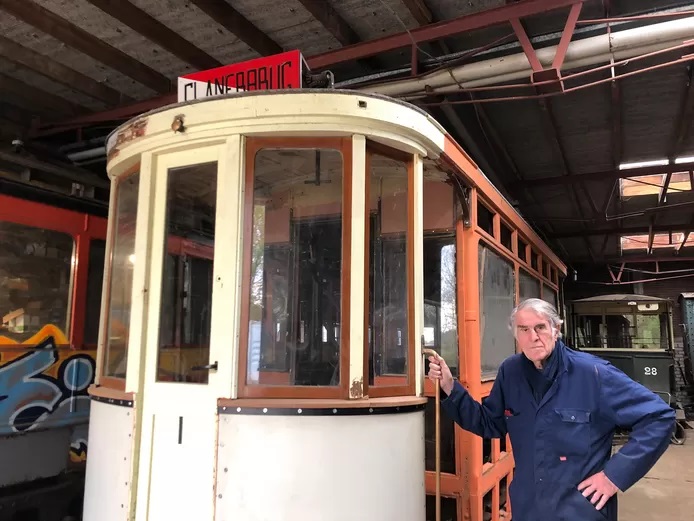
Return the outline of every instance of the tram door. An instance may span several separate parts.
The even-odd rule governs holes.
[[[180,152],[158,159],[152,200],[154,205],[151,239],[150,299],[146,329],[142,430],[138,479],[137,520],[168,520],[213,519],[217,425],[217,399],[227,394],[230,387],[231,357],[220,342],[212,341],[212,302],[218,298],[214,261],[215,253],[226,251],[219,241],[215,250],[215,234],[219,148],[195,151],[196,164],[191,164],[190,153]]]

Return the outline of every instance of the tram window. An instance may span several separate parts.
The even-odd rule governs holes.
[[[250,301],[243,304],[248,306],[248,335],[247,384],[306,386],[338,386],[340,382],[342,291],[343,158],[339,150],[306,148],[261,149],[255,156],[253,177],[254,189],[250,278],[245,283],[250,285]]]
[[[440,432],[440,464],[441,472],[446,473],[455,474],[456,469],[455,452],[455,424],[442,411],[441,415]],[[428,398],[425,411],[425,458],[426,470],[431,471],[435,471],[435,432],[436,422],[434,398]]]
[[[116,186],[116,208],[114,222],[110,272],[109,276],[108,313],[104,376],[125,378],[126,372],[130,314],[132,299],[132,279],[135,260],[135,246],[137,207],[140,177],[139,172],[117,181]]]
[[[481,371],[483,380],[493,379],[496,375],[498,368],[503,360],[515,352],[515,345],[513,337],[507,326],[508,319],[515,305],[515,292],[514,269],[513,265],[505,260],[484,244],[480,242],[478,251],[479,271],[479,312],[481,343]]]
[[[633,347],[640,349],[667,349],[668,344],[667,331],[667,314],[639,314],[636,315],[636,330],[637,332]]]
[[[209,362],[213,274],[213,251],[215,239],[215,224],[217,189],[217,162],[169,169],[167,177],[166,217],[164,244],[166,248],[162,272],[162,286],[157,369],[157,381],[172,381],[204,384],[208,382],[209,371],[205,367]]]
[[[84,345],[95,347],[98,341],[98,336],[100,317],[100,308],[103,283],[104,265],[106,244],[105,240],[93,239],[90,241],[87,283],[87,297],[85,314],[84,333]]]
[[[456,279],[456,263],[455,236],[447,237],[425,237],[423,242],[424,294],[424,332],[425,347],[431,348],[440,353],[447,362],[454,377],[458,376],[457,294]]]
[[[552,304],[556,309],[558,306],[558,301],[557,292],[546,284],[542,285],[543,296],[543,300]]]
[[[522,301],[529,298],[541,298],[541,291],[540,289],[541,285],[539,280],[524,269],[519,269],[519,300]]]
[[[409,363],[407,258],[406,237],[408,209],[408,170],[406,162],[373,153],[370,157],[370,201],[371,217],[369,277],[369,382],[370,386],[400,386],[408,384],[408,367]]]
[[[441,504],[441,521],[458,521],[457,502],[456,498],[442,497],[440,498]],[[426,497],[426,521],[435,521],[436,503],[436,496],[427,494]]]
[[[538,254],[533,250],[531,250],[531,259],[530,264],[532,269],[538,270]]]
[[[512,251],[513,239],[512,230],[508,227],[501,221],[500,226],[501,235],[500,238],[502,245],[510,251]]]
[[[527,262],[527,257],[526,252],[527,244],[524,240],[519,237],[518,238],[518,257],[525,262]]]
[[[72,288],[74,240],[71,236],[60,232],[8,222],[0,222],[0,314],[2,321],[0,336],[8,338],[15,342],[22,343],[35,340],[39,342],[42,338],[32,338],[45,326],[50,324],[59,328],[68,337]]]
[[[494,235],[493,222],[494,214],[482,203],[478,201],[477,208],[477,224],[479,228],[480,228],[492,236]]]

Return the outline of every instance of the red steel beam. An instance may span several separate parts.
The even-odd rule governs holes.
[[[454,19],[431,24],[405,32],[400,33],[341,48],[311,57],[308,61],[310,67],[318,69],[333,65],[399,49],[408,46],[451,37],[467,32],[505,23],[512,19],[526,17],[584,2],[587,0],[527,0],[524,1],[474,13]]]
[[[351,61],[423,43],[452,37],[467,32],[507,23],[511,20],[523,18],[585,2],[587,0],[527,0],[424,26],[392,35],[343,47],[307,58],[307,63],[311,69],[320,69]],[[52,127],[39,131],[40,136],[72,129],[87,124],[124,119],[176,102],[177,98],[176,94],[166,94],[129,105],[103,111],[66,121],[59,126]]]

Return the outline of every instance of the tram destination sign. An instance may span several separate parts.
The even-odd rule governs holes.
[[[300,51],[295,50],[286,52],[188,74],[178,78],[178,102],[181,102],[238,92],[260,90],[302,89],[303,71],[309,69]]]

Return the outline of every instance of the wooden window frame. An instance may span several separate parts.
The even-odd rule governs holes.
[[[106,374],[106,356],[108,348],[108,338],[110,323],[110,312],[113,257],[113,250],[115,242],[115,228],[117,221],[117,214],[110,214],[107,229],[107,238],[105,262],[104,268],[105,288],[102,295],[102,301],[106,302],[103,308],[105,312],[100,325],[99,335],[103,340],[103,348],[99,351],[97,364],[100,368],[98,381],[100,386],[119,391],[125,392],[126,378],[110,376]],[[141,163],[139,162],[129,168],[122,174],[115,178],[111,188],[114,192],[113,200],[110,205],[114,212],[117,212],[119,193],[118,189],[120,184],[135,174],[141,174]],[[127,355],[129,349],[129,337],[125,349]],[[140,195],[138,185],[138,208]],[[136,222],[141,217],[136,214]]]
[[[415,359],[416,355],[415,342],[415,297],[414,242],[415,234],[414,225],[415,203],[414,155],[387,146],[367,139],[366,148],[365,183],[366,195],[366,222],[364,238],[365,262],[364,276],[365,280],[364,303],[364,378],[363,383],[364,395],[375,398],[384,397],[414,395],[416,390],[415,371]],[[407,374],[406,378],[399,378],[405,382],[393,385],[375,385],[375,376],[373,386],[368,383],[369,351],[368,324],[369,318],[369,283],[371,267],[371,260],[369,256],[369,245],[371,238],[370,225],[370,213],[371,157],[376,154],[405,163],[407,172],[407,220],[405,237],[406,243],[407,316],[408,348]]]
[[[352,204],[352,137],[246,137],[245,142],[245,187],[245,197],[243,203],[243,226],[241,284],[241,317],[239,341],[238,382],[238,398],[300,398],[349,399],[350,325],[350,287],[349,282],[351,258]],[[258,152],[265,149],[296,149],[299,148],[327,149],[338,151],[342,154],[342,221],[340,355],[340,383],[336,386],[307,386],[275,385],[248,383],[247,374],[250,303],[250,273],[252,257],[252,242],[254,191],[255,159]]]

